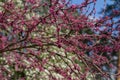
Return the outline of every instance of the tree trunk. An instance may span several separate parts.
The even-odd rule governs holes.
[[[119,49],[118,56],[118,74],[120,74],[120,50]],[[117,80],[120,80],[120,75],[117,77]]]

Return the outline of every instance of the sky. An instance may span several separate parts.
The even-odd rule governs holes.
[[[104,4],[104,0],[97,0],[96,5],[96,13],[95,17],[97,17],[97,18],[101,16],[102,15],[98,13],[100,12],[103,7],[104,9],[105,2]],[[83,1],[85,0],[72,0],[72,3],[75,4],[79,4]],[[106,0],[107,5],[108,4],[112,4],[113,3],[109,0]]]

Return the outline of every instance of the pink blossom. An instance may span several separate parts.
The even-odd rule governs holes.
[[[35,4],[36,2],[36,0],[26,0],[26,2],[28,2],[32,4]]]

